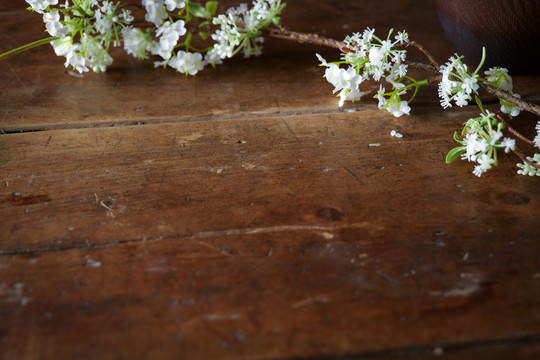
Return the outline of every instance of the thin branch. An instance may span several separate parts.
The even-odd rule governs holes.
[[[336,48],[340,50],[345,50],[346,46],[343,42],[330,38],[322,37],[316,34],[306,33],[291,31],[283,27],[267,29],[262,33],[266,36],[270,37],[295,41],[302,44],[309,44],[329,47]]]
[[[503,90],[495,87],[491,85],[481,82],[481,86],[487,91],[492,94],[502,99],[511,104],[519,107],[522,109],[537,115],[540,116],[540,106],[535,104],[530,103],[523,100],[515,97]]]
[[[532,141],[528,138],[524,136],[509,125],[499,113],[495,114],[495,115],[499,121],[500,121],[505,125],[507,130],[515,136],[521,140],[529,144],[534,146],[534,142]]]
[[[409,45],[415,47],[419,50],[427,57],[431,64],[433,68],[438,70],[440,67],[439,65],[431,53],[420,44],[414,41],[411,41],[398,46],[404,47],[409,46]]]

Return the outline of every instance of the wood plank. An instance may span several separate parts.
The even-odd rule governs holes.
[[[531,359],[539,354],[540,328],[539,244],[536,237],[510,238],[497,229],[488,239],[469,227],[466,234],[434,233],[429,228],[412,234],[408,227],[384,236],[374,234],[371,226],[352,226],[334,230],[277,230],[260,233],[203,235],[145,241],[34,254],[0,257],[1,271],[0,354],[5,358],[51,359],[68,358],[104,359],[165,358],[209,359],[252,358],[365,358],[413,358],[418,354],[426,356],[441,349],[451,358],[459,358],[463,353],[486,354],[486,359],[497,357],[485,347],[506,349],[506,353],[515,354],[520,351]]]
[[[473,166],[463,162],[446,165],[443,158],[454,145],[451,135],[465,119],[477,113],[473,108],[449,112],[420,112],[408,118],[397,118],[381,111],[282,117],[109,128],[80,129],[4,135],[0,144],[1,217],[4,223],[3,253],[84,245],[88,242],[101,243],[233,229],[267,228],[295,225],[324,225],[328,223],[369,223],[375,233],[410,227],[414,234],[420,223],[432,232],[442,231],[460,236],[482,223],[482,236],[491,236],[486,231],[491,225],[493,231],[521,231],[525,237],[538,233],[540,227],[537,223],[539,186],[536,179],[514,175],[517,169],[511,157],[502,157],[501,166],[479,179],[471,174]],[[404,134],[402,140],[389,135],[393,128]],[[532,118],[524,116],[517,125],[518,129]],[[408,208],[407,217],[401,211]]]
[[[0,134],[0,216],[4,230],[0,238],[0,359],[395,359],[540,359],[540,214],[538,178],[516,176],[515,158],[503,155],[500,166],[479,178],[472,175],[472,163],[443,164],[446,152],[456,145],[451,136],[467,118],[478,115],[474,106],[442,112],[433,87],[421,93],[410,117],[397,118],[378,110],[370,96],[339,111],[313,55],[319,48],[268,40],[263,57],[246,61],[234,60],[194,78],[181,77],[168,70],[153,70],[151,61],[135,62],[120,53],[109,73],[72,77],[47,47],[0,63],[0,125],[6,133]],[[294,29],[341,37],[356,29],[403,27],[443,59],[451,54],[430,1],[334,1],[290,0],[284,19]],[[0,52],[43,35],[40,15],[19,12],[20,3],[0,4]],[[532,101],[540,101],[540,75],[515,77],[517,91]],[[525,113],[514,121],[513,126],[531,137],[537,119]],[[399,139],[389,135],[393,128],[405,136]]]

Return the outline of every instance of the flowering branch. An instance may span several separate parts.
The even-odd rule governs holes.
[[[480,116],[466,121],[460,135],[454,133],[454,139],[461,145],[449,151],[446,161],[450,162],[458,158],[476,163],[473,173],[479,176],[498,164],[497,152],[503,149],[505,153],[514,152],[520,159],[518,174],[540,176],[540,152],[529,158],[517,151],[514,138],[504,136],[503,131],[540,149],[540,121],[536,126],[537,135],[532,141],[519,133],[500,115],[505,112],[510,120],[524,110],[540,116],[540,106],[525,101],[513,92],[513,83],[507,69],[495,67],[481,73],[485,57],[485,49],[479,65],[472,71],[462,61],[463,57],[456,54],[441,66],[432,54],[420,44],[409,39],[407,32],[401,31],[394,35],[392,29],[385,38],[379,38],[373,29],[368,28],[361,33],[355,33],[340,41],[313,34],[292,31],[282,26],[280,16],[286,5],[283,0],[253,0],[250,8],[246,3],[229,9],[223,14],[217,14],[217,1],[207,1],[204,5],[190,0],[141,0],[141,5],[98,0],[68,0],[62,5],[58,5],[58,0],[26,0],[32,11],[42,14],[46,29],[50,36],[0,55],[0,59],[50,42],[57,55],[66,57],[65,64],[82,73],[91,69],[96,72],[103,71],[113,62],[108,50],[115,46],[123,46],[127,53],[141,60],[152,55],[162,58],[154,66],[168,66],[187,75],[194,75],[209,65],[213,67],[240,52],[245,57],[261,55],[264,39],[268,37],[289,40],[298,43],[329,47],[340,51],[340,61],[329,62],[316,54],[325,71],[324,78],[333,85],[340,107],[347,101],[356,101],[365,94],[359,87],[365,80],[373,80],[381,83],[374,98],[378,100],[378,107],[397,117],[411,113],[410,104],[421,87],[437,82],[441,107],[445,109],[455,106],[464,107],[474,100],[480,109]],[[478,96],[478,89],[483,89],[499,98],[500,110],[495,114],[484,108]],[[428,62],[409,59],[406,52],[409,47],[416,48],[424,55]],[[425,79],[414,79],[408,72],[409,66],[423,71],[429,76]],[[144,21],[134,18],[128,7],[134,7],[145,11]],[[194,46],[195,38],[204,44],[202,48]]]

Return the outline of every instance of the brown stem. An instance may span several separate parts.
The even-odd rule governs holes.
[[[299,43],[330,47],[339,49],[340,50],[344,50],[346,47],[344,43],[331,38],[322,37],[316,34],[304,33],[299,32],[291,31],[283,27],[273,28],[264,30],[264,35],[270,37],[283,39],[295,41]]]
[[[431,64],[434,69],[438,70],[440,66],[439,65],[431,53],[420,44],[414,41],[411,41],[400,45],[401,47],[410,46],[408,45],[415,47],[419,50],[427,57]]]
[[[499,113],[498,113],[494,115],[496,116],[496,118],[505,125],[507,130],[515,136],[521,140],[529,144],[534,146],[534,142],[532,141],[528,138],[524,136],[509,125]]]
[[[481,82],[481,86],[487,91],[492,94],[504,100],[509,103],[519,107],[540,117],[540,106],[535,104],[530,103],[523,100],[515,97],[503,90],[495,87],[491,85]]]

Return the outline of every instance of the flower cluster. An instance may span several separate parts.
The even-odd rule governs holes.
[[[482,60],[480,64],[474,72],[470,73],[466,64],[461,61],[462,57],[457,55],[450,57],[449,61],[443,65],[440,66],[440,72],[442,75],[442,79],[439,85],[438,90],[441,106],[445,109],[452,106],[452,100],[457,106],[462,107],[468,105],[468,101],[472,100],[472,94],[477,94],[477,90],[479,89],[479,77],[478,73],[485,59],[485,51],[484,49]]]
[[[536,176],[540,176],[540,154],[536,153],[533,157],[527,157],[526,160],[528,160],[522,163],[518,163],[517,166],[521,169],[517,171],[518,174],[523,175]]]
[[[506,68],[500,68],[496,67],[494,68],[490,68],[487,72],[486,70],[484,74],[488,76],[486,80],[487,83],[495,87],[503,90],[507,92],[516,98],[520,99],[522,97],[520,95],[513,92],[513,81]],[[510,118],[518,116],[522,109],[502,99],[499,99],[501,106],[500,110],[504,113],[509,115]]]
[[[155,61],[155,66],[169,66],[184,74],[195,75],[207,65],[221,64],[223,59],[243,50],[245,57],[260,54],[261,30],[272,24],[280,24],[279,16],[285,5],[281,0],[255,0],[250,8],[245,4],[229,9],[225,15],[214,16],[217,9],[217,1],[207,1],[205,6],[186,0],[141,0],[145,13],[144,20],[149,23],[146,32],[132,25],[134,19],[129,10],[119,10],[119,3],[96,0],[72,0],[58,6],[58,0],[26,0],[33,10],[42,14],[46,29],[52,37],[50,42],[58,56],[66,56],[65,67],[70,66],[82,73],[91,69],[95,71],[105,71],[113,60],[109,53],[110,46],[120,46],[123,39],[123,46],[127,53],[139,59],[147,58],[150,54],[160,56],[162,61]],[[210,36],[217,43],[205,49],[197,49],[192,44],[193,34],[187,32],[187,22],[195,22],[203,41],[209,36],[208,31],[212,23],[220,27]]]
[[[384,76],[386,81],[392,85],[392,91],[386,92],[385,88],[381,85],[376,97],[379,101],[379,109],[385,109],[397,117],[410,112],[408,101],[401,100],[401,96],[405,94],[409,88],[413,87],[417,88],[428,83],[419,82],[407,77],[412,82],[406,85],[402,82],[407,76],[408,65],[403,63],[406,58],[406,50],[398,48],[409,42],[408,34],[404,31],[398,33],[392,41],[391,37],[393,30],[390,31],[386,39],[382,40],[374,34],[374,29],[367,28],[363,33],[356,33],[351,36],[347,36],[344,41],[345,51],[342,55],[342,61],[329,63],[317,53],[321,66],[326,66],[325,77],[334,87],[334,93],[338,93],[340,99],[339,106],[343,106],[345,100],[358,100],[364,94],[359,89],[359,85],[366,80],[372,79],[378,81]],[[339,67],[346,64],[347,68]]]
[[[103,71],[113,62],[108,52],[110,44],[117,45],[118,36],[122,28],[131,23],[134,19],[129,10],[123,9],[119,11],[116,5],[109,1],[83,0],[72,4],[68,1],[57,8],[51,7],[58,4],[58,0],[26,0],[32,9],[37,12],[43,14],[43,19],[47,31],[54,39],[51,43],[56,54],[66,58],[65,67],[70,66],[82,73],[91,69],[96,72]]]
[[[505,154],[516,148],[515,139],[504,137],[502,131],[505,125],[497,119],[493,113],[487,111],[478,117],[469,119],[465,124],[462,134],[465,137],[461,140],[456,134],[455,139],[463,145],[450,152],[447,158],[448,163],[461,154],[461,158],[470,162],[476,162],[479,164],[475,166],[473,173],[479,177],[494,165],[498,166],[497,155],[497,149],[504,149]]]
[[[216,41],[213,51],[220,59],[230,58],[240,51],[242,51],[245,58],[255,55],[260,55],[261,51],[261,43],[265,40],[261,35],[261,30],[273,23],[279,26],[280,20],[279,16],[286,5],[279,0],[254,0],[251,9],[245,4],[229,9],[226,13],[213,18],[213,24],[218,25],[219,29],[212,34],[211,38]]]
[[[122,46],[128,54],[140,59],[153,55],[160,57],[155,66],[169,66],[184,74],[195,75],[207,65],[214,66],[240,52],[246,57],[260,54],[264,35],[338,48],[342,51],[340,61],[328,62],[320,55],[316,54],[321,66],[326,67],[324,77],[334,87],[333,92],[339,99],[338,105],[342,107],[346,101],[358,101],[365,93],[360,90],[360,85],[367,80],[383,82],[374,97],[378,100],[378,107],[397,117],[410,114],[410,103],[416,95],[419,88],[439,79],[438,90],[441,107],[466,106],[474,98],[481,110],[479,117],[469,119],[464,125],[461,136],[455,134],[454,138],[460,145],[449,152],[446,159],[448,163],[458,158],[477,163],[473,172],[478,177],[497,164],[497,152],[502,149],[506,153],[513,151],[523,161],[517,174],[540,176],[540,153],[528,158],[517,150],[515,140],[504,136],[503,129],[540,149],[540,121],[536,126],[537,135],[530,141],[508,126],[503,116],[511,120],[524,109],[540,115],[540,108],[521,99],[520,95],[513,92],[513,81],[506,68],[493,67],[484,72],[485,78],[479,76],[486,54],[484,48],[481,62],[472,73],[462,61],[463,57],[456,54],[441,66],[420,44],[409,40],[408,32],[402,31],[394,35],[391,29],[385,39],[375,35],[375,30],[370,28],[346,37],[343,42],[322,38],[316,35],[292,32],[282,27],[264,32],[267,27],[280,24],[280,16],[286,4],[281,0],[253,0],[251,6],[244,4],[228,9],[224,14],[216,15],[218,3],[211,0],[202,5],[188,0],[141,0],[145,12],[143,25],[141,19],[135,20],[129,10],[119,2],[103,0],[67,0],[59,6],[59,0],[26,0],[32,10],[41,14],[50,37],[1,54],[0,59],[38,45],[50,43],[56,54],[66,58],[65,67],[70,66],[82,73],[91,69],[97,72],[106,70],[113,60],[109,53],[110,46]],[[477,95],[480,87],[497,96],[501,106],[497,114],[486,111]],[[407,46],[416,46],[429,60],[429,64],[407,60]],[[416,80],[408,74],[409,66],[429,72],[434,76],[429,79]],[[195,48],[194,35],[198,35],[207,48]],[[405,100],[401,99],[410,89],[415,92]]]

